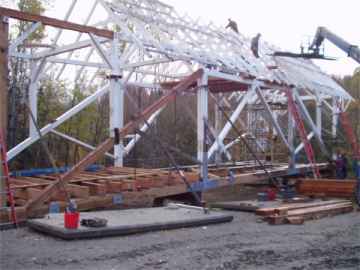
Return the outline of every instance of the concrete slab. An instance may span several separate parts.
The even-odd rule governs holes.
[[[77,229],[64,229],[64,214],[52,214],[45,218],[39,219],[35,219],[28,221],[28,226],[37,231],[68,240],[77,239],[124,235],[153,231],[189,227],[207,225],[232,221],[233,215],[223,213],[216,211],[212,211],[206,215],[200,208],[192,208],[173,206],[164,207],[140,209],[118,210],[90,212],[84,212],[80,213],[80,219],[99,217],[107,219],[108,223],[106,227],[100,228],[90,228],[81,226]]]
[[[235,201],[221,202],[217,202],[211,203],[211,208],[218,208],[227,210],[242,211],[251,212],[255,212],[257,209],[265,207],[276,207],[280,205],[282,203],[279,201],[265,201],[265,202],[253,200],[248,200],[250,201]]]

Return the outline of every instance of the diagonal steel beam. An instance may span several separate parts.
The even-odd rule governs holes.
[[[236,122],[237,119],[249,101],[250,99],[254,97],[255,89],[256,87],[257,89],[257,85],[255,82],[251,87],[246,93],[243,97],[235,110],[230,117],[231,122]],[[231,123],[227,122],[222,130],[218,136],[219,140],[223,142],[225,138],[230,131],[232,127]],[[219,147],[219,145],[216,140],[208,151],[208,159],[210,159],[215,152]]]
[[[48,124],[41,129],[41,135],[43,136],[60,125],[73,116],[88,106],[97,99],[109,92],[109,85],[105,86],[86,98],[69,110],[64,113],[53,121],[53,122]],[[10,160],[29,146],[38,140],[40,136],[36,135],[30,137],[23,141],[12,149],[8,151],[7,156],[8,154],[8,161]]]
[[[308,111],[299,94],[297,90],[295,88],[294,90],[294,95],[298,105],[299,105],[300,111],[307,124],[309,125],[314,135],[318,142],[321,150],[327,157],[330,157],[330,155],[321,137],[318,129],[314,123]]]
[[[271,121],[273,125],[283,142],[290,151],[291,151],[291,148],[280,126],[269,105],[265,99],[259,88],[256,88],[255,90],[259,98],[265,109],[268,114],[266,114],[267,118]]]
[[[300,143],[296,148],[294,154],[295,152],[295,155],[299,153],[304,147],[304,143]],[[310,141],[314,136],[314,132],[310,132],[307,136],[307,139]]]
[[[97,52],[98,54],[102,59],[108,66],[109,68],[113,69],[115,68],[112,63],[111,58],[110,60],[106,53],[101,46],[101,44],[99,40],[93,35],[89,33],[88,35],[89,35],[92,42],[93,46]]]
[[[63,133],[56,130],[53,130],[50,132],[62,138],[77,144],[85,148],[91,150],[93,150],[97,147],[95,147],[80,140]],[[113,159],[115,158],[114,155],[113,155],[109,153],[105,153],[105,155]]]
[[[215,129],[214,129],[206,118],[204,118],[204,121],[205,125],[210,132],[211,134],[215,139],[215,140],[219,146],[221,153],[224,153],[228,160],[231,161],[232,159],[231,155],[227,150],[224,144],[219,138],[216,134],[216,133]]]
[[[16,47],[17,47],[21,44],[33,33],[42,25],[41,22],[37,22],[35,23],[34,23],[20,36],[10,44],[9,49],[9,55],[10,55],[14,52],[15,52]]]

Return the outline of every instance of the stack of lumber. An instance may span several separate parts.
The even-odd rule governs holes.
[[[66,191],[76,203],[80,211],[102,209],[144,207],[152,206],[155,200],[188,193],[189,189],[184,183],[180,176],[176,172],[165,169],[152,169],[121,167],[123,168],[109,167],[93,172],[88,171],[80,172],[73,176],[68,182],[66,186]],[[214,166],[209,166],[209,177],[212,181],[212,186],[209,188],[218,188],[236,184],[261,183],[268,180],[268,176],[253,162],[237,162],[236,164],[230,163],[220,167]],[[35,198],[58,179],[58,175],[40,175],[28,177],[20,176],[15,176],[10,179],[11,185],[14,195],[18,220],[25,220],[29,217],[26,207],[27,203]],[[54,203],[58,204],[62,212],[66,206],[66,194],[61,190],[57,190],[57,192],[52,194],[43,205],[39,205],[33,215],[40,216],[49,212],[50,205]],[[185,166],[183,172],[190,185],[198,186],[199,182],[199,171],[198,166]],[[272,164],[272,168],[267,169],[275,176],[284,176],[288,175],[288,166],[280,163],[278,164]],[[10,213],[9,208],[0,209],[0,224],[10,221]],[[301,174],[308,171],[309,164],[297,165],[297,168]],[[229,181],[227,177],[227,169],[231,169],[234,174],[235,181]]]
[[[330,200],[328,201],[320,201],[314,202],[304,203],[282,204],[281,206],[269,208],[261,208],[256,210],[256,214],[264,217],[265,220],[274,225],[283,224],[303,224],[307,220],[323,218],[324,217],[336,215],[353,211],[353,206],[351,201],[347,200]]]
[[[306,179],[298,181],[297,188],[298,193],[311,196],[316,195],[324,196],[328,197],[351,198],[353,197],[355,192],[356,186],[356,180],[332,180],[328,179],[314,180],[307,180]]]

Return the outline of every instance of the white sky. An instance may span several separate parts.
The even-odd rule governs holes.
[[[239,31],[248,36],[252,36],[259,32],[262,33],[262,37],[269,42],[279,46],[284,50],[299,52],[301,42],[307,44],[310,37],[314,35],[318,26],[324,26],[349,42],[360,47],[360,0],[219,0],[165,0],[164,2],[173,6],[179,11],[188,13],[192,17],[200,17],[207,21],[212,21],[219,25],[227,25],[227,18],[231,18],[237,22]],[[315,61],[327,73],[342,75],[352,74],[359,65],[344,53],[329,42],[325,42],[325,55],[337,57],[337,61]]]
[[[179,13],[187,13],[195,19],[199,17],[205,22],[212,21],[218,25],[226,26],[228,17],[231,18],[237,22],[239,31],[248,36],[252,36],[259,32],[262,33],[262,38],[288,51],[299,52],[301,42],[307,45],[310,39],[315,33],[317,26],[325,26],[332,31],[354,45],[360,45],[360,29],[359,25],[360,21],[359,17],[360,11],[360,0],[219,0],[161,0],[164,2],[175,7]],[[331,74],[344,75],[352,74],[359,65],[344,53],[329,42],[325,42],[325,55],[336,57],[337,61],[315,61],[322,69]],[[51,16],[61,17],[65,13],[72,0],[52,0],[56,2],[48,13]],[[89,0],[79,0],[77,5],[89,6]],[[87,15],[88,10],[84,7],[84,14],[76,14],[79,18]],[[0,0],[12,3],[15,0]]]

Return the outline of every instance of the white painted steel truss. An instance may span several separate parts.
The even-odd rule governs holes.
[[[332,118],[332,135],[336,136],[338,104],[346,108],[353,98],[329,76],[323,72],[309,60],[278,57],[270,56],[277,49],[263,40],[259,48],[260,58],[254,57],[250,49],[250,38],[210,23],[205,23],[180,14],[172,7],[156,0],[89,0],[86,7],[82,1],[72,0],[69,9],[62,19],[81,24],[116,30],[113,40],[90,34],[78,33],[71,35],[70,31],[61,29],[49,30],[49,35],[52,40],[50,48],[43,47],[27,49],[25,53],[18,53],[16,48],[23,45],[31,33],[35,31],[42,23],[35,23],[17,39],[11,42],[9,57],[16,57],[28,60],[31,71],[31,82],[29,92],[29,102],[32,112],[37,116],[37,94],[39,85],[45,74],[57,80],[64,79],[77,83],[81,81],[84,89],[93,85],[99,85],[99,89],[72,108],[41,129],[42,136],[50,132],[92,150],[93,146],[55,130],[60,125],[106,94],[110,96],[110,136],[114,136],[114,129],[123,127],[124,93],[129,85],[134,85],[148,89],[159,89],[163,83],[179,80],[200,68],[205,70],[203,77],[198,81],[197,96],[197,136],[198,146],[197,157],[202,163],[220,151],[231,157],[227,151],[240,140],[236,139],[226,145],[224,140],[231,130],[231,124],[227,122],[222,127],[221,114],[217,114],[212,130],[217,136],[209,150],[204,149],[205,124],[208,118],[208,98],[212,80],[216,79],[235,83],[232,90],[221,95],[221,103],[232,111],[230,117],[231,121],[243,127],[247,125],[240,119],[240,115],[250,103],[264,106],[263,117],[275,130],[289,150],[289,155],[294,161],[294,156],[301,151],[304,145],[294,146],[294,125],[289,116],[288,133],[277,121],[278,112],[274,112],[268,104],[274,103],[286,105],[287,99],[282,90],[292,88],[302,114],[310,130],[307,138],[315,137],[322,147],[323,152],[328,152],[322,142],[322,111],[326,108],[331,110]],[[122,142],[114,147],[114,154],[106,153],[115,159],[115,166],[122,166],[124,156],[129,153],[141,136],[136,133],[126,146]],[[14,158],[21,152],[39,139],[31,122],[28,138],[7,152],[9,160]],[[310,101],[316,102],[316,120],[312,120],[305,104]],[[161,112],[162,107],[147,120],[151,124]],[[83,14],[87,11],[87,15],[81,20],[77,14]],[[146,124],[139,129],[144,132],[149,128]],[[238,89],[240,84],[245,85],[245,89]]]

